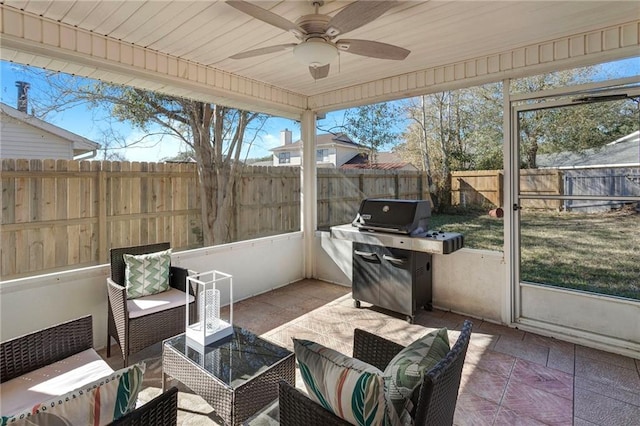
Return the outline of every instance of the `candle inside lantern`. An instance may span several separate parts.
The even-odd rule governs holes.
[[[217,289],[208,289],[199,293],[199,311],[201,316],[200,321],[202,321],[207,331],[215,331],[218,327],[220,316],[220,291]]]

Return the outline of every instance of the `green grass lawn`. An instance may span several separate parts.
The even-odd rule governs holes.
[[[640,214],[631,209],[608,213],[589,214],[540,211],[524,211],[521,216],[521,246],[522,250],[521,273],[522,281],[540,283],[640,300]],[[430,229],[462,233],[465,237],[465,247],[501,251],[503,250],[503,219],[489,217],[485,212],[463,212],[459,214],[433,215],[430,221]]]

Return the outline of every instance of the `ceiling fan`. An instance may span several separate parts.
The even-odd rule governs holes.
[[[316,80],[328,77],[331,60],[338,56],[339,51],[373,58],[397,60],[403,60],[409,55],[410,51],[401,47],[375,41],[354,39],[342,39],[334,41],[337,36],[347,33],[375,20],[396,5],[396,1],[355,1],[350,4],[333,16],[319,13],[319,9],[325,1],[317,0],[311,0],[316,13],[302,16],[293,22],[274,13],[248,2],[240,0],[229,0],[225,2],[236,9],[257,19],[292,33],[301,42],[270,46],[246,51],[233,55],[230,59],[243,59],[293,49],[294,56],[309,67],[310,74]]]

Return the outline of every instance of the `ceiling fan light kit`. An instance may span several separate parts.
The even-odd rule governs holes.
[[[294,56],[302,63],[307,66],[316,67],[326,65],[338,56],[338,50],[334,45],[319,38],[314,38],[306,41],[295,46],[293,50]]]
[[[317,80],[328,77],[330,62],[338,56],[339,51],[371,58],[390,60],[402,60],[406,58],[410,51],[401,47],[375,41],[351,39],[334,40],[337,36],[354,30],[378,18],[398,3],[394,1],[367,1],[361,0],[352,2],[341,10],[334,16],[319,13],[319,9],[325,2],[318,0],[311,1],[315,9],[315,13],[302,16],[293,22],[268,10],[245,1],[239,0],[227,0],[227,4],[244,13],[264,22],[293,34],[300,42],[296,44],[292,43],[265,47],[242,52],[231,56],[230,59],[244,59],[277,52],[293,48],[293,53],[297,60],[306,65],[313,79]]]

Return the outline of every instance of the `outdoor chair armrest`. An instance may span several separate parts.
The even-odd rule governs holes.
[[[353,357],[372,365],[383,371],[389,363],[404,347],[404,346],[363,330],[361,329],[354,329],[354,340]]]
[[[126,292],[126,287],[120,285],[115,282],[110,278],[107,278],[107,284],[109,301],[112,307],[112,308],[116,306],[122,309],[126,312],[127,311],[126,306],[127,299]]]
[[[339,425],[349,425],[351,424],[338,417],[315,402],[303,393],[285,381],[279,381],[279,420],[281,426],[316,426]]]
[[[138,408],[110,424],[112,426],[140,426],[144,425],[163,426],[175,426],[177,423],[177,410],[178,390],[175,386],[169,389]]]
[[[32,371],[46,366],[93,347],[92,316],[88,315],[83,317],[14,338],[0,343],[0,383],[2,383]]]
[[[188,269],[176,266],[170,266],[169,281],[170,286],[186,293],[187,282],[186,278],[190,275],[191,271],[188,270]],[[195,291],[192,287],[190,290],[190,294],[195,296]]]

